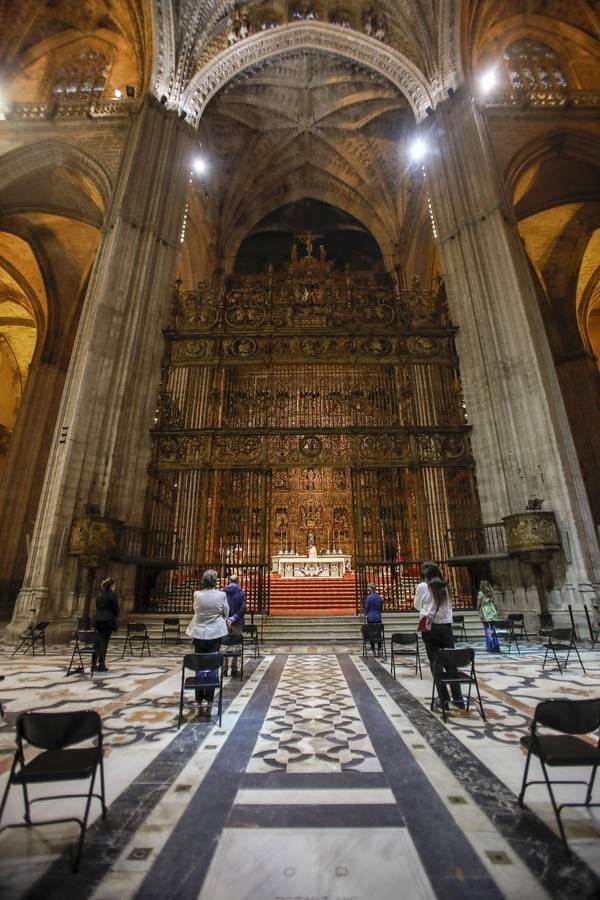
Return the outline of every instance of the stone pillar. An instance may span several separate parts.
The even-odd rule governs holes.
[[[30,616],[29,609],[37,609],[35,619],[75,616],[84,599],[76,597],[77,562],[67,555],[70,526],[74,516],[82,514],[85,505],[92,502],[101,514],[136,525],[141,525],[150,451],[149,429],[152,425],[163,350],[162,327],[166,324],[182,219],[187,194],[194,135],[176,116],[148,97],[134,122],[103,235],[93,267],[69,367],[38,510],[24,582],[16,604],[11,628],[18,629]]]
[[[555,513],[565,549],[562,565],[555,566],[554,603],[559,605],[566,589],[590,594],[600,578],[600,556],[581,473],[527,260],[494,158],[482,113],[463,89],[441,104],[422,127],[429,132],[430,153],[426,166],[452,318],[459,328],[457,342],[467,413],[473,428],[472,442],[484,522],[499,522],[503,516],[524,511],[529,496],[543,498],[543,509]]]
[[[49,448],[63,386],[65,373],[62,365],[39,358],[32,363],[26,384],[25,391],[0,488],[0,545],[2,549],[0,556],[0,608],[3,614],[8,616],[11,612],[27,559],[27,540],[31,538]]]

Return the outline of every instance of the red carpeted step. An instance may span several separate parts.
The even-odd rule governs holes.
[[[270,610],[272,615],[309,616],[320,615],[351,615],[355,613],[356,598],[355,589],[355,576],[346,574],[343,578],[311,578],[282,578],[277,575],[271,575]]]

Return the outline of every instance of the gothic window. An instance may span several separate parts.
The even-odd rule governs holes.
[[[52,90],[53,97],[60,99],[64,98],[73,99],[89,99],[102,96],[105,86],[110,65],[105,56],[92,50],[86,50],[60,68],[56,74]]]
[[[553,49],[542,43],[532,40],[524,39],[515,42],[506,48],[504,55],[505,64],[512,88],[530,91],[540,90],[545,91],[561,90],[567,88],[567,82],[560,59]]]

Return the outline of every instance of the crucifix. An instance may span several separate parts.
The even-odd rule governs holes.
[[[302,234],[295,235],[295,238],[301,242],[306,246],[307,257],[313,257],[313,243],[315,239],[322,238],[323,235],[314,233],[309,230]]]

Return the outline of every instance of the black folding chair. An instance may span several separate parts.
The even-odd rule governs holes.
[[[26,631],[20,635],[19,642],[11,655],[11,658],[19,652],[26,654],[31,649],[33,657],[35,656],[36,644],[41,644],[42,652],[44,656],[46,652],[45,637],[45,630],[51,622],[45,621],[27,627]]]
[[[400,658],[415,657],[415,675],[418,673],[422,680],[422,671],[420,655],[420,641],[416,632],[410,633],[392,633],[390,643],[390,667],[392,676],[395,677],[395,671],[396,657]]]
[[[179,618],[174,617],[172,618],[166,617],[168,618],[163,618],[163,625],[161,639],[161,645],[166,646],[168,638],[176,641],[175,642],[178,646],[181,641],[181,626]]]
[[[84,656],[89,656],[90,666],[90,675],[93,675],[95,668],[95,660],[102,661],[102,643],[99,633],[93,629],[81,629],[76,632],[74,638],[74,647],[67,671],[66,676],[73,674],[85,674],[85,669]]]
[[[590,636],[590,639],[592,643],[591,648],[593,650],[597,642],[600,635],[600,629],[594,628],[592,622],[589,611],[586,605],[584,603],[584,609],[585,613]]]
[[[510,613],[507,618],[513,623],[513,629],[519,626],[520,628],[518,636],[521,639],[529,640],[529,636],[526,627],[525,622],[525,618],[523,613]]]
[[[0,821],[4,810],[10,786],[14,784],[22,786],[25,809],[25,822],[6,825],[1,828],[27,827],[76,821],[80,828],[80,835],[72,871],[77,872],[83,846],[92,797],[97,797],[101,801],[102,819],[106,819],[105,785],[104,780],[101,718],[95,711],[76,711],[52,713],[22,713],[16,719],[16,737],[17,747],[0,808]],[[82,819],[74,816],[32,822],[30,806],[35,802],[70,798],[86,797],[85,809]],[[29,799],[28,785],[76,780],[90,778],[89,791],[85,794],[63,794]],[[26,760],[24,743],[45,751]],[[83,741],[92,741],[94,746],[83,748],[67,749]],[[96,773],[100,768],[100,794],[94,793]]]
[[[221,640],[220,651],[223,656],[224,667],[232,665],[234,661],[239,662],[239,670],[240,680],[243,681],[244,653],[244,636],[240,633],[230,633]]]
[[[507,653],[511,652],[512,645],[514,644],[520,656],[520,650],[517,638],[514,631],[514,621],[509,618],[505,620],[494,620],[487,623],[490,627],[492,635],[498,638],[498,645],[502,653],[502,643],[507,644]]]
[[[467,634],[465,626],[465,618],[464,614],[453,614],[453,621],[452,626],[455,640],[462,640],[467,641]]]
[[[479,708],[482,719],[486,721],[476,674],[474,662],[475,653],[472,648],[462,648],[458,649],[439,649],[434,657],[433,674],[433,682],[431,700],[431,707],[433,711],[436,689],[441,703],[443,720],[446,721],[446,705],[443,701],[443,694],[440,690],[441,685],[451,686],[458,684],[468,684],[466,707],[469,711],[472,687],[475,686]],[[470,666],[470,671],[460,671],[460,667]]]
[[[223,655],[219,653],[192,653],[184,655],[182,663],[179,715],[177,728],[180,729],[183,713],[184,690],[218,690],[218,711],[219,725],[221,725],[222,711],[223,671]],[[194,671],[194,676],[185,676],[186,669]]]
[[[600,803],[590,803],[596,771],[600,763],[600,739],[595,746],[573,735],[590,734],[600,728],[600,699],[576,700],[560,699],[544,701],[538,704],[536,708],[530,734],[521,738],[521,744],[527,748],[527,756],[521,789],[518,800],[522,807],[527,787],[533,784],[545,784],[548,790],[562,840],[566,850],[570,853],[560,812],[567,807],[598,807]],[[570,767],[591,766],[589,781],[551,781],[547,770],[548,766]],[[584,802],[569,802],[557,804],[552,786],[557,784],[581,784],[587,786]],[[532,754],[538,757],[544,777],[543,781],[527,779]],[[544,726],[561,733],[558,735],[539,735],[538,726]]]
[[[365,659],[368,654],[369,645],[377,643],[382,648],[383,654],[383,658],[387,659],[387,654],[384,627],[383,623],[369,624],[368,623],[361,626],[362,640],[363,641],[362,654]],[[376,656],[378,651],[373,651]]]
[[[125,637],[121,659],[123,659],[127,648],[129,647],[130,655],[133,656],[134,654],[133,648],[134,644],[141,644],[140,658],[143,658],[145,648],[149,656],[151,653],[146,623],[128,623],[126,637]]]
[[[574,632],[573,628],[557,628],[552,630],[544,646],[546,650],[542,668],[544,669],[550,650],[552,652],[560,673],[567,668],[570,655],[572,650],[576,654],[584,674],[586,674],[574,637]],[[562,668],[557,653],[566,651],[567,655]]]
[[[243,624],[243,630],[244,640],[247,646],[253,649],[253,657],[256,659],[260,657],[259,629],[255,623]]]

